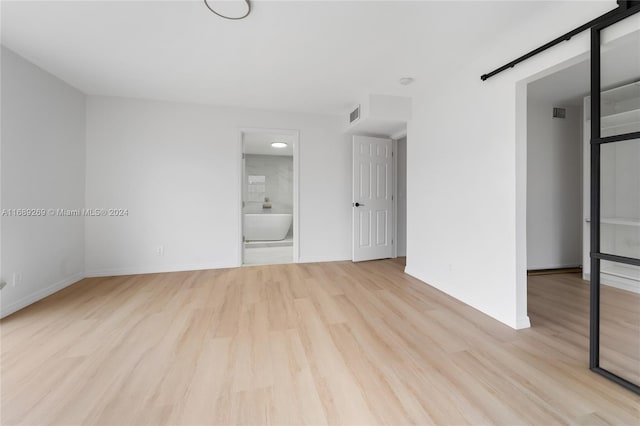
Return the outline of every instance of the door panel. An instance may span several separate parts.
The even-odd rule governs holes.
[[[591,177],[590,200],[591,208],[590,241],[591,262],[590,269],[591,291],[590,320],[590,368],[640,395],[640,231],[640,126],[640,57],[640,29],[630,30],[628,24],[634,20],[638,23],[640,5],[630,8],[626,9],[592,28],[591,73]]]
[[[370,211],[365,211],[361,210],[356,213],[360,215],[360,247],[371,247],[370,240],[370,234],[369,230],[370,226]]]
[[[353,261],[360,261],[393,257],[393,237],[392,233],[393,207],[393,164],[392,141],[388,139],[359,136],[354,136],[353,143]]]

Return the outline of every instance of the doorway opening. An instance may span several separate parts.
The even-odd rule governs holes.
[[[588,202],[589,180],[589,164],[583,153],[589,150],[588,134],[584,130],[588,123],[584,114],[585,99],[590,95],[590,62],[587,56],[578,61],[528,83],[526,87],[526,145],[525,149],[526,185],[526,258],[524,290],[526,299],[525,309],[532,325],[549,321],[575,328],[580,326],[568,312],[581,311],[587,320],[589,283],[583,280],[583,266],[589,257],[589,239],[585,232],[588,228]],[[577,300],[582,306],[573,306]]]
[[[530,78],[517,88],[520,95],[524,89],[525,108],[519,96],[519,119],[523,120],[522,111],[526,111],[526,135],[518,140],[526,140],[526,146],[519,149],[526,165],[526,202],[525,259],[519,258],[519,265],[526,264],[526,270],[552,274],[545,277],[529,275],[524,287],[530,306],[538,306],[537,312],[528,312],[535,327],[536,321],[574,322],[575,330],[590,341],[591,369],[637,392],[640,381],[640,203],[640,52],[640,30],[613,37],[613,30],[609,38],[595,45],[598,53],[596,65],[585,55],[547,71],[538,79]],[[580,315],[569,316],[563,308],[570,304]],[[594,87],[591,77],[595,70],[601,76]]]
[[[241,134],[242,157],[241,170],[241,195],[240,236],[241,244],[240,265],[258,265],[296,263],[299,257],[298,206],[298,169],[299,135],[298,131],[292,130],[264,129],[242,129]]]
[[[584,261],[583,236],[587,223],[588,206],[583,203],[585,189],[589,189],[588,175],[584,176],[584,126],[588,125],[583,114],[585,98],[590,94],[588,59],[527,84],[527,146],[526,157],[527,165],[526,210],[527,271],[531,274],[569,272],[580,273]],[[588,257],[588,243],[585,251]]]

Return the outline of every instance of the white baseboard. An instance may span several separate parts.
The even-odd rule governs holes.
[[[192,265],[157,266],[144,266],[124,268],[86,270],[85,277],[107,277],[112,276],[135,275],[158,273],[180,272],[215,269],[225,269],[238,267],[237,264],[224,265],[218,264],[190,264]]]
[[[531,327],[530,318],[527,316],[523,317],[521,317],[516,320],[515,329],[517,330],[529,328]]]
[[[419,279],[416,275],[409,267],[405,265],[404,272],[404,273],[413,277],[417,279]]]
[[[564,264],[556,265],[558,264],[551,265],[535,266],[527,267],[528,272],[529,271],[542,270],[563,269],[573,268],[577,268],[581,267],[581,263],[572,263],[568,264]]]
[[[350,258],[335,258],[305,257],[301,257],[297,263],[321,263],[334,262],[349,261],[353,260],[349,257]]]
[[[86,270],[85,277],[105,277],[112,276],[133,275],[157,273],[179,272],[214,269],[218,269],[237,268],[243,265],[233,264],[195,264],[185,265],[163,266],[144,266],[124,268],[118,268],[98,269]],[[345,261],[352,259],[338,258],[300,258],[297,263],[319,263]]]
[[[76,273],[76,274],[57,282],[47,287],[22,298],[8,305],[1,310],[0,314],[0,318],[3,318],[24,308],[48,296],[61,290],[66,287],[79,281],[85,277],[83,273]]]
[[[405,266],[404,272],[412,277],[417,279],[423,283],[441,291],[453,298],[466,305],[471,307],[484,315],[486,315],[497,321],[510,327],[517,330],[531,327],[530,326],[530,321],[528,316],[516,319],[515,321],[504,318],[499,318],[488,313],[464,301],[442,289],[437,286],[427,283],[415,273],[409,267]]]

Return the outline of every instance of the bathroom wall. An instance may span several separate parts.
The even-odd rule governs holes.
[[[267,209],[266,212],[279,213],[293,213],[293,157],[289,156],[281,156],[246,154],[245,157],[245,213],[259,213],[263,212],[263,204],[265,196],[269,198],[273,208]],[[250,176],[265,176],[265,183],[250,183],[248,177]]]

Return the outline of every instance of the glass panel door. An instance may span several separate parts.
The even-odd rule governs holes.
[[[634,383],[640,383],[640,266],[608,260],[600,260],[600,367]],[[640,139],[635,139],[601,145],[601,187],[600,252],[633,259],[640,259]],[[636,125],[640,127],[640,121]]]
[[[640,15],[638,6],[625,11],[592,29],[591,142],[591,330],[590,366],[592,370],[640,394],[640,284]]]

